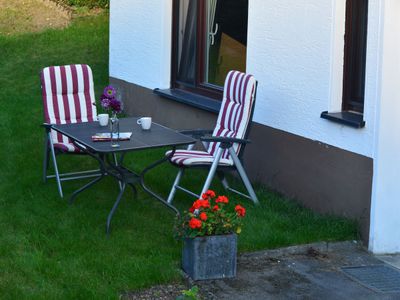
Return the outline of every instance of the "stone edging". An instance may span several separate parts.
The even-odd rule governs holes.
[[[349,247],[358,248],[358,249],[363,248],[362,243],[357,241],[344,241],[342,242],[320,242],[308,244],[291,246],[289,247],[275,249],[269,250],[265,250],[253,252],[243,253],[238,256],[239,261],[240,260],[252,259],[257,258],[272,258],[281,257],[289,255],[304,255],[308,253],[311,249],[320,253],[324,254],[337,251],[341,249],[348,249]]]

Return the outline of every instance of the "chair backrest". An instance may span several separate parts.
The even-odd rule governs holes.
[[[243,139],[247,137],[250,122],[252,118],[254,107],[257,82],[254,76],[237,71],[230,71],[227,76],[225,81],[223,99],[216,126],[213,132],[213,136],[229,137]],[[218,148],[219,144],[214,142],[209,144],[208,151],[210,154],[215,155]],[[233,147],[238,156],[244,147],[238,144],[234,144]],[[230,159],[228,151],[224,150],[222,158]]]
[[[97,117],[92,70],[88,65],[80,64],[75,65],[53,66],[44,68],[41,73],[41,78],[42,94],[44,109],[44,118],[46,123],[55,124],[64,124],[86,122],[94,121]],[[54,143],[69,143],[67,137],[52,131],[52,139]]]

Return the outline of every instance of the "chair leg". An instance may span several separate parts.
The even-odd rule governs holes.
[[[218,172],[217,170],[217,174],[220,179],[223,186],[225,190],[229,190],[230,188],[228,181],[224,173],[225,172]]]
[[[184,169],[182,168],[181,168],[178,173],[175,179],[172,187],[168,197],[167,200],[167,202],[171,204],[173,200],[177,189],[176,186],[178,186],[181,179],[184,173]]]
[[[50,132],[48,134],[48,138],[50,142],[50,149],[54,166],[55,175],[57,183],[59,193],[61,198],[63,198],[63,194],[60,177],[57,164],[55,152],[53,143],[51,139]]]
[[[177,190],[176,186],[178,186],[181,179],[184,173],[184,169],[182,168],[181,168],[178,173],[175,179],[172,187],[168,197],[167,200],[168,203],[171,204],[173,200]],[[195,144],[189,144],[186,150],[191,150],[194,148]]]
[[[230,155],[233,160],[237,170],[248,192],[250,197],[254,203],[254,204],[258,205],[259,203],[258,199],[244,169],[240,161],[233,148],[231,147],[229,150]]]
[[[49,159],[50,150],[49,147],[48,135],[46,133],[45,138],[44,156],[43,161],[43,180],[45,184],[47,181],[47,174]]]
[[[209,188],[211,184],[215,174],[221,158],[223,151],[224,150],[220,147],[219,147],[215,156],[208,175],[202,190],[200,196],[202,196]]]

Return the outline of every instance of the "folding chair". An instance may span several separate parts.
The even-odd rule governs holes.
[[[193,150],[193,145],[189,146],[187,150],[177,150],[173,153],[170,151],[166,153],[171,163],[180,169],[174,182],[167,201],[171,204],[177,190],[181,190],[195,197],[199,198],[203,193],[207,191],[216,173],[220,178],[225,189],[250,199],[256,204],[258,204],[258,199],[242,165],[241,159],[246,144],[250,142],[247,138],[249,130],[249,125],[252,119],[254,107],[257,85],[255,78],[251,75],[235,71],[230,71],[227,76],[225,82],[223,99],[216,126],[214,130],[194,130],[182,131],[182,133],[190,135],[200,140],[203,144],[206,151]],[[178,185],[179,184],[185,170],[192,167],[196,167],[209,168],[209,173],[199,196],[198,195]],[[230,187],[225,176],[225,170],[236,169],[247,190],[248,195],[242,193]]]
[[[58,167],[56,157],[59,154],[68,154],[79,155],[84,154],[79,148],[75,146],[69,138],[50,129],[50,124],[64,124],[86,122],[91,122],[97,120],[97,113],[95,103],[95,98],[92,72],[89,66],[81,64],[76,65],[54,66],[44,68],[41,73],[41,84],[44,109],[44,118],[45,122],[44,126],[46,130],[43,169],[43,179],[45,183],[50,178],[55,178],[57,182],[59,194],[63,198],[63,193],[61,183],[62,181],[92,177],[99,175],[99,170],[90,170],[86,171],[65,173],[61,174]],[[50,155],[53,161],[54,167],[54,174],[50,175],[47,174],[48,170]]]

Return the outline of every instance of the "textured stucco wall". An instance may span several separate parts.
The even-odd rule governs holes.
[[[375,126],[375,109],[377,98],[377,37],[379,30],[379,0],[370,0],[370,6],[365,111],[366,129],[355,129],[333,123],[320,118],[320,112],[340,107],[343,54],[344,8],[345,0],[249,0],[249,21],[247,71],[254,74],[259,82],[259,88],[254,120],[259,123],[315,140],[373,158],[373,145]],[[168,88],[170,83],[171,31],[172,0],[112,0],[110,15],[110,76],[149,88]]]
[[[170,83],[171,34],[171,29],[172,1],[168,0],[110,0],[110,68],[109,72],[111,77],[118,78],[152,89],[156,87],[167,88]]]
[[[400,191],[400,186],[399,182],[400,174],[400,160],[399,156],[400,152],[400,96],[399,89],[400,67],[400,20],[398,16],[400,15],[400,1],[396,0],[386,0],[383,5],[383,30],[381,47],[382,59],[382,81],[380,99],[377,116],[379,125],[375,139],[376,155],[374,162],[374,169],[371,217],[370,244],[370,250],[376,253],[400,253],[400,219],[399,215],[400,209],[400,203],[399,199]]]
[[[263,124],[367,156],[373,158],[373,141],[375,126],[376,86],[377,79],[376,74],[377,56],[376,50],[378,25],[378,1],[370,0],[367,71],[365,110],[366,129],[355,129],[333,123],[320,118],[320,112],[334,108],[340,108],[340,104],[342,80],[344,22],[345,18],[345,0],[303,0],[299,1],[283,0],[250,0],[249,15],[248,59],[247,70],[255,75],[259,82],[258,97],[254,120]]]

